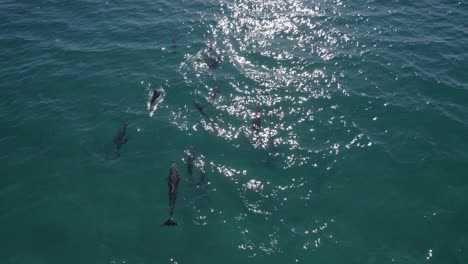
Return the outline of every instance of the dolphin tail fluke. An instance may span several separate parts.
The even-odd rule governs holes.
[[[177,223],[171,218],[170,218],[162,224],[160,225],[163,226],[177,226]]]

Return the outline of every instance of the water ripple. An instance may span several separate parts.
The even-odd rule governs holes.
[[[327,67],[324,63],[340,57],[356,44],[353,37],[328,23],[327,14],[336,15],[341,3],[337,0],[337,9],[323,10],[319,5],[309,6],[299,1],[236,1],[221,3],[225,14],[217,18],[216,25],[211,27],[210,38],[207,42],[207,47],[201,49],[195,54],[186,56],[179,69],[187,85],[204,87],[203,91],[196,89],[192,94],[204,96],[210,89],[209,79],[227,77],[226,87],[222,87],[223,98],[212,105],[220,112],[213,123],[201,122],[203,129],[229,141],[236,139],[233,146],[239,146],[239,136],[249,138],[252,146],[270,150],[272,156],[281,157],[284,167],[303,166],[311,161],[311,153],[321,154],[324,159],[356,146],[371,146],[372,142],[354,127],[352,120],[338,110],[340,106],[332,102],[334,97],[345,98],[350,95],[340,80],[346,75],[342,70],[334,65]],[[346,140],[313,135],[317,129],[348,126],[348,132],[355,135]],[[250,124],[257,104],[261,107],[262,125],[261,132],[257,135],[251,131]],[[206,61],[213,54],[221,54],[222,61],[220,69],[214,70],[208,69]],[[238,74],[227,76],[223,75],[224,70],[234,70]],[[321,112],[326,108],[333,112],[324,119]],[[325,142],[329,146],[317,147],[315,142]],[[310,131],[310,135],[299,135],[298,131]],[[198,126],[194,124],[185,126],[197,130]]]

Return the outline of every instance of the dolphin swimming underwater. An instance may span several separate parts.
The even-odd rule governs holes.
[[[173,219],[172,217],[175,206],[177,194],[177,190],[180,179],[180,178],[179,174],[177,170],[175,161],[172,161],[171,164],[170,171],[169,175],[167,179],[168,185],[169,207],[169,219],[162,224],[160,225],[163,226],[177,226],[177,224]]]
[[[201,102],[196,99],[194,101],[195,106],[197,109],[203,116],[208,118],[208,116],[205,111],[204,109],[205,109],[203,105],[202,106]]]
[[[114,152],[114,155],[109,158],[111,159],[118,159],[116,158],[120,157],[120,150],[124,144],[126,144],[129,138],[126,132],[128,125],[127,123],[124,123],[119,129],[116,135],[113,140],[114,145],[115,143],[116,148]]]
[[[208,179],[205,167],[204,156],[199,153],[195,149],[192,144],[186,151],[186,159],[187,170],[190,176],[191,181],[196,190],[201,191],[203,196],[206,198],[208,197],[207,190],[210,183]]]
[[[211,94],[211,99],[214,99],[218,93],[219,93],[220,89],[219,85],[216,85],[212,90],[210,94]]]
[[[253,120],[252,121],[252,129],[257,133],[259,132],[261,125],[261,109],[259,104],[257,104],[255,108],[255,112],[253,116],[254,116]]]
[[[173,54],[176,54],[177,42],[177,40],[175,36],[172,38],[172,50]]]
[[[193,145],[190,145],[187,151],[186,150],[187,160],[187,170],[190,176],[198,175],[200,179],[198,179],[198,184],[201,182],[205,182],[206,177],[206,172],[204,167],[203,156],[198,153],[195,149]]]

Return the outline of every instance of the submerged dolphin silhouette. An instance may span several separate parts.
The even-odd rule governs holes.
[[[202,106],[201,102],[196,99],[194,101],[195,106],[197,109],[203,116],[208,118],[208,116],[205,111],[204,109],[205,109],[203,105]]]
[[[255,108],[254,119],[253,117],[252,124],[252,129],[257,133],[259,132],[261,125],[261,109],[259,104],[257,104]]]
[[[126,144],[129,138],[127,134],[126,135],[126,130],[128,126],[127,122],[126,124],[125,122],[119,129],[116,135],[113,140],[114,145],[115,143],[116,148],[114,152],[113,156],[110,157],[110,159],[117,159],[119,156],[120,158],[120,150],[124,144]]]
[[[220,90],[220,89],[219,85],[217,85],[212,89],[211,94],[211,99],[214,99]]]

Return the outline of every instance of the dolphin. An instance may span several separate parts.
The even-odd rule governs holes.
[[[180,178],[179,174],[177,170],[175,161],[173,160],[171,163],[170,171],[169,175],[167,179],[168,185],[169,207],[170,208],[169,213],[169,219],[162,224],[160,225],[163,226],[177,226],[177,224],[173,219],[172,217],[175,205],[177,194],[177,190]]]
[[[191,144],[186,152],[187,156],[187,169],[190,176],[191,180],[195,187],[203,192],[203,196],[207,197],[206,193],[209,183],[208,176],[207,178],[206,173],[205,164],[203,160],[203,156],[198,153]]]
[[[199,178],[197,184],[200,185],[206,185],[208,183],[208,179],[206,175],[206,171],[204,167],[204,166],[200,168],[198,168],[198,170]]]
[[[208,116],[205,111],[204,108],[204,107],[201,103],[201,102],[196,99],[194,101],[195,106],[197,109],[203,116],[208,118]]]
[[[177,47],[177,41],[175,35],[172,39],[172,48],[175,50]]]
[[[209,62],[207,63],[209,68],[211,69],[215,69],[219,66],[221,59],[220,55],[216,55],[218,56],[214,56],[210,57]]]
[[[259,132],[261,125],[261,109],[258,103],[255,108],[254,119],[253,117],[252,124],[252,129],[257,133]]]
[[[128,126],[127,122],[126,124],[125,122],[119,129],[117,134],[116,135],[113,140],[114,145],[115,143],[116,148],[114,152],[114,157],[113,155],[112,159],[115,159],[119,157],[120,155],[120,150],[124,144],[126,144],[129,138],[127,134],[126,135],[126,130]]]
[[[219,85],[217,85],[212,89],[211,94],[211,99],[214,99],[220,90],[220,89]]]
[[[151,97],[147,105],[148,106],[148,110],[152,110],[151,109],[153,106],[156,100],[161,97],[161,96],[163,92],[163,91],[159,89],[157,90],[153,90]]]

